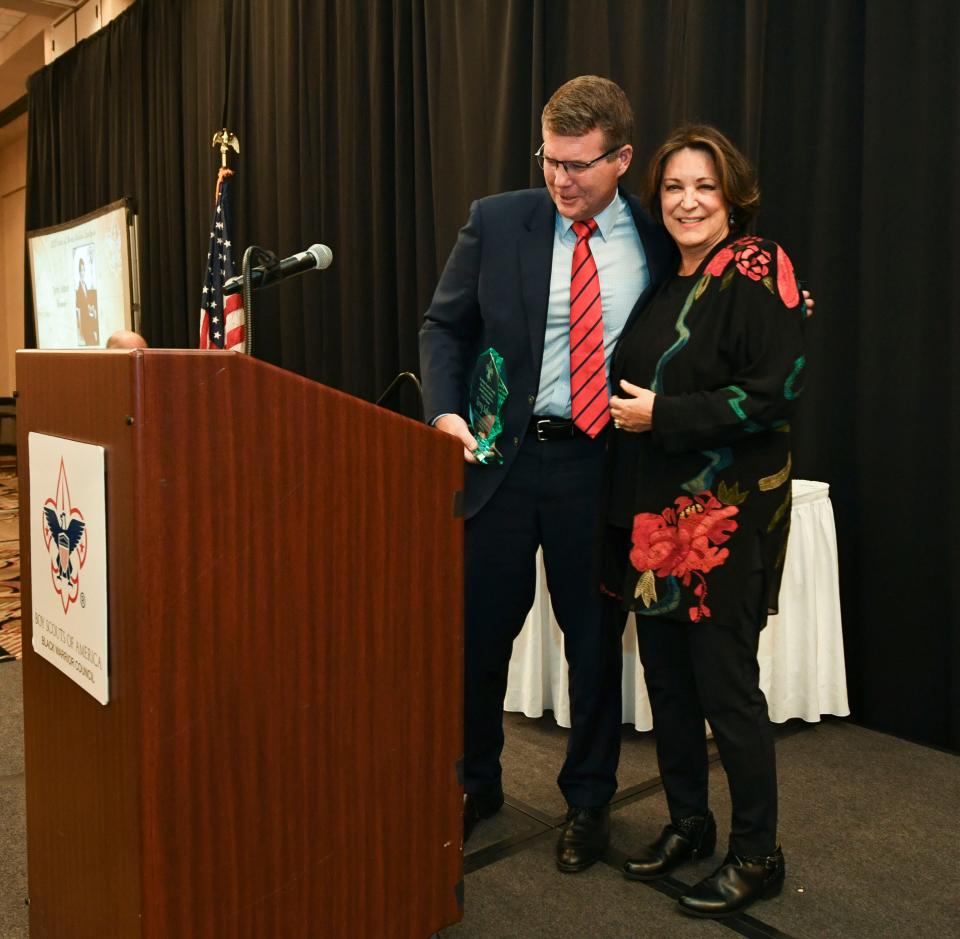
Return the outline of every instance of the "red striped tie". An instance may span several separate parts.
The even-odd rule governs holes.
[[[571,282],[570,329],[570,357],[572,413],[574,425],[589,436],[594,438],[609,422],[609,399],[606,376],[602,312],[599,281],[596,264],[589,246],[589,238],[597,229],[597,222],[591,218],[588,222],[576,221],[572,226],[578,238],[573,253]]]

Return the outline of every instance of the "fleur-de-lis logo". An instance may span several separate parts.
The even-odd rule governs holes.
[[[72,505],[65,465],[61,457],[55,498],[46,498],[42,508],[42,522],[44,542],[50,559],[50,571],[53,588],[60,598],[64,613],[68,612],[70,605],[78,598],[80,569],[84,566],[87,553],[87,538],[86,523],[80,510]]]

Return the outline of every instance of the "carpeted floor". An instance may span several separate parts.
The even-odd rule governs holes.
[[[628,883],[619,874],[620,863],[637,845],[653,839],[666,819],[665,801],[657,778],[653,737],[624,727],[624,751],[620,769],[620,789],[612,810],[612,845],[602,862],[577,876],[557,873],[553,859],[556,831],[564,806],[555,784],[567,737],[548,716],[537,721],[506,714],[505,785],[508,803],[500,814],[479,824],[466,850],[464,920],[442,931],[442,939],[669,939],[680,937],[739,935],[763,939],[885,939],[943,937],[960,934],[960,842],[956,837],[956,807],[960,800],[960,757],[874,732],[840,720],[778,728],[777,748],[781,803],[781,837],[787,862],[787,882],[781,897],[755,904],[748,913],[720,923],[690,919],[677,912],[675,898],[683,888],[711,871],[719,856],[676,871],[676,876],[653,884]],[[22,664],[10,661],[0,668],[0,939],[25,939],[28,935],[21,684]],[[711,775],[712,805],[720,827],[719,852],[729,829],[729,803],[723,770],[714,762]]]
[[[20,602],[20,573],[18,517],[18,495],[17,478],[13,469],[0,466],[0,661],[11,658],[20,659],[21,653]]]
[[[711,802],[719,823],[718,854],[654,884],[626,882],[619,867],[634,848],[655,838],[666,819],[666,803],[657,777],[653,736],[625,728],[619,790],[611,814],[611,847],[603,861],[580,875],[558,874],[552,856],[564,805],[553,780],[562,760],[566,734],[548,716],[536,721],[506,714],[507,736],[504,765],[507,806],[499,815],[479,825],[466,850],[464,920],[441,932],[442,939],[579,939],[586,936],[613,939],[739,935],[770,939],[793,937],[863,939],[960,935],[960,843],[953,835],[960,790],[960,756],[916,745],[833,718],[812,726],[798,722],[776,728],[780,792],[780,834],[787,864],[787,883],[780,898],[756,903],[748,913],[719,923],[689,919],[676,909],[676,896],[719,865],[729,829],[730,806],[725,776],[717,761],[711,767]]]
[[[714,761],[711,776],[712,805],[719,825],[718,856],[678,870],[675,876],[652,884],[629,883],[620,876],[619,867],[635,847],[654,838],[666,820],[665,800],[658,779],[653,736],[624,727],[619,790],[613,805],[611,847],[603,861],[578,876],[557,873],[552,852],[566,806],[555,784],[567,736],[548,715],[538,721],[507,713],[503,776],[508,803],[498,815],[478,826],[466,849],[464,921],[441,932],[442,939],[612,939],[740,935],[763,939],[798,937],[869,939],[941,937],[960,934],[960,841],[956,837],[956,807],[960,801],[960,758],[832,719],[816,725],[794,724],[777,728],[782,841],[787,863],[787,881],[783,894],[723,923],[694,920],[679,914],[675,900],[684,887],[707,875],[720,860],[729,826],[729,802],[723,769]],[[24,802],[22,671],[20,657],[20,608],[16,477],[0,468],[0,815],[0,939],[27,938],[26,824]]]
[[[10,659],[0,665],[0,939],[25,939],[27,935],[27,909],[25,903],[27,891],[25,785],[24,770],[22,689],[22,664]]]

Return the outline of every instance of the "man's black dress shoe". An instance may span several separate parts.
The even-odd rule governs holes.
[[[568,873],[575,873],[586,869],[598,860],[606,851],[609,841],[609,805],[597,808],[570,807],[567,813],[565,824],[561,831],[556,850],[557,866],[560,871]]]
[[[678,900],[681,911],[690,915],[707,918],[721,918],[734,915],[744,910],[757,899],[769,899],[780,894],[785,876],[785,863],[780,847],[770,856],[744,857],[728,854],[723,863],[714,873],[696,885]]]
[[[479,820],[489,818],[498,812],[504,803],[504,797],[502,789],[488,795],[480,795],[464,794],[463,801],[463,823],[464,827],[463,838],[464,844],[468,840],[475,826]]]
[[[623,866],[624,876],[628,879],[645,881],[663,877],[683,862],[709,857],[714,853],[716,841],[716,824],[712,813],[708,811],[704,816],[691,816],[673,819],[663,830],[659,838],[638,857],[628,859]]]

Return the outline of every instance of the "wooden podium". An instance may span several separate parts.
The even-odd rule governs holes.
[[[434,430],[235,352],[146,351],[128,352],[17,352],[23,593],[26,792],[31,937],[292,938],[309,937],[425,937],[462,917],[462,812],[457,770],[462,751],[462,522],[454,509],[463,474],[461,445]],[[104,707],[31,648],[30,485],[28,434],[33,431],[105,447],[110,678],[110,702]]]

